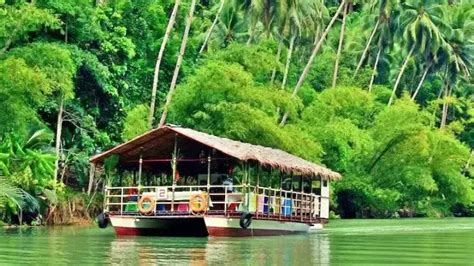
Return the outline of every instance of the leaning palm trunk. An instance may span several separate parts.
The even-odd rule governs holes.
[[[373,88],[373,84],[375,77],[375,76],[377,72],[377,68],[379,60],[382,50],[383,49],[379,48],[375,61],[373,68],[373,69],[370,82],[368,91],[371,92],[372,88]]]
[[[444,128],[446,126],[448,113],[449,106],[448,99],[451,95],[452,88],[448,85],[444,92],[444,98],[442,111],[442,115],[440,125],[440,129]]]
[[[378,49],[372,72],[371,78],[368,91],[371,92],[375,78],[375,76],[377,73],[377,69],[379,60],[383,49],[382,48],[382,43],[384,35],[384,31],[382,31],[382,32],[377,45]]]
[[[246,44],[248,47],[251,43],[255,34],[256,28],[256,23],[253,23],[251,27],[250,34],[249,32],[249,37],[246,43]]]
[[[326,36],[340,13],[345,6],[345,1],[343,1],[327,26],[325,30],[320,37],[310,56],[306,65],[302,73],[299,78],[297,83],[293,91],[292,96],[293,97],[295,97],[302,86],[308,74],[314,60],[324,41]],[[288,111],[287,113],[286,111],[281,120],[280,125],[283,126],[286,122],[288,115]]]
[[[270,83],[273,84],[276,76],[277,66],[277,65],[279,62],[281,54],[282,46],[283,46],[281,41],[280,41],[277,52],[276,56],[276,60],[275,62],[276,64],[272,71],[271,79]]]
[[[183,37],[181,44],[180,51],[176,64],[169,90],[166,101],[161,118],[159,124],[160,127],[164,125],[166,120],[168,109],[171,102],[172,98],[176,85],[181,65],[183,61],[184,54],[186,49],[187,42],[190,29],[192,22],[195,7],[196,3],[196,0],[192,0],[191,5],[186,23],[185,29]]]
[[[413,94],[411,99],[414,100],[418,94],[426,77],[429,70],[431,66],[431,62],[429,62],[425,69],[425,70],[417,87],[414,93]]]
[[[215,18],[211,26],[208,31],[203,44],[200,49],[199,54],[203,53],[203,52],[206,48],[214,28],[218,21],[221,13],[225,4],[225,0],[221,0],[219,9],[218,10]]]
[[[283,89],[285,88],[288,76],[290,64],[291,63],[292,55],[294,47],[294,43],[296,38],[295,36],[292,36],[290,40],[289,48],[286,61],[284,73],[283,80],[281,86],[282,90]]]
[[[336,86],[338,71],[339,64],[342,48],[344,37],[345,26],[347,14],[348,5],[347,3],[344,9],[342,22],[339,40],[338,48],[337,52],[336,57],[334,68],[333,78],[332,83],[332,88],[334,88]]]
[[[389,106],[393,103],[399,83],[409,61],[409,60],[411,57],[415,47],[415,44],[413,44],[407,56],[406,57],[404,62],[397,77],[391,96],[389,100],[388,105]]]
[[[150,107],[148,118],[148,125],[150,129],[153,125],[154,116],[156,101],[156,96],[158,84],[159,74],[160,67],[164,52],[167,43],[172,29],[175,22],[176,17],[179,5],[181,0],[175,0],[173,10],[168,23],[167,28],[165,32],[158,55],[154,71],[154,75],[151,98]]]
[[[355,77],[360,69],[366,57],[368,51],[372,42],[374,36],[378,28],[380,21],[378,18],[375,26],[368,40],[364,50],[358,64],[354,73],[353,77]]]
[[[61,96],[60,104],[57,119],[56,136],[55,145],[55,149],[56,161],[55,159],[54,178],[58,178],[59,166],[59,162],[61,154],[60,150],[61,144],[62,126],[63,118],[64,102],[64,98],[65,97]]]

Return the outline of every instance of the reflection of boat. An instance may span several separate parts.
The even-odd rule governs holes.
[[[329,181],[340,178],[339,174],[290,154],[283,151],[217,137],[189,129],[173,126],[165,126],[149,132],[92,158],[91,162],[95,167],[104,165],[107,157],[113,155],[119,158],[118,169],[121,174],[130,173],[139,185],[131,186],[105,187],[105,217],[110,220],[118,235],[139,235],[238,236],[276,235],[302,233],[322,228],[329,215]],[[158,186],[155,177],[159,176],[170,176],[170,183],[161,178]]]
[[[330,265],[330,243],[328,235],[324,234],[312,235],[305,235],[295,235],[279,237],[261,237],[256,240],[248,241],[244,238],[234,239],[236,238],[209,238],[205,247],[205,262],[210,265],[218,264],[224,262],[238,262],[239,265]]]

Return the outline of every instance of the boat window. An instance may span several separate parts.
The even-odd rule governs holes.
[[[327,180],[323,180],[323,187],[327,187],[328,185],[328,181]]]

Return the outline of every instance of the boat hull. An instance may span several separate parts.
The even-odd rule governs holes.
[[[132,216],[109,216],[110,220],[117,236],[131,235],[154,236],[188,236],[192,237],[207,236],[208,234],[204,221],[202,217],[190,218],[189,217],[183,218],[174,217],[170,218],[142,217]]]
[[[311,230],[323,229],[321,224],[311,225],[307,223],[288,221],[283,221],[263,219],[253,219],[251,224],[246,230],[240,227],[239,218],[217,217],[208,217],[204,217],[204,218],[209,236],[224,236],[235,237],[258,236],[270,236],[279,235],[298,234],[307,233]]]

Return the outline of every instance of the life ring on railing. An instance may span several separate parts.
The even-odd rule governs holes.
[[[251,225],[252,221],[252,214],[248,212],[245,212],[241,214],[239,224],[242,227],[240,228],[246,229]]]
[[[208,205],[208,200],[206,195],[204,194],[195,194],[191,196],[189,200],[189,207],[192,212],[197,213],[203,212],[207,209]]]
[[[147,215],[153,213],[155,210],[156,203],[154,198],[150,195],[146,195],[141,197],[137,204],[138,209],[141,214]]]

